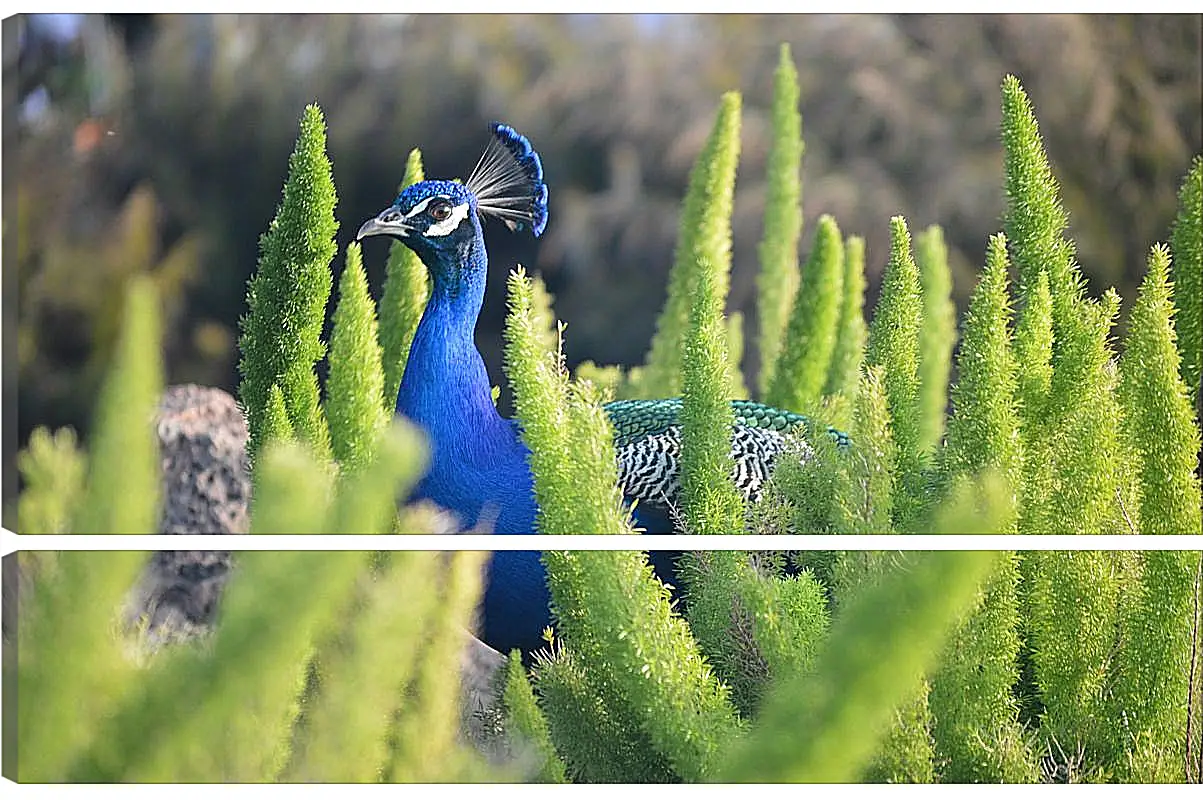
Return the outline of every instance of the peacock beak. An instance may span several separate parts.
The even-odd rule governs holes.
[[[394,206],[386,209],[374,218],[368,220],[360,228],[356,237],[357,242],[369,236],[382,235],[387,235],[399,238],[403,238],[409,235],[413,229],[406,223],[400,210]]]

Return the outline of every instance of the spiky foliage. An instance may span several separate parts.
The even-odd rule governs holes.
[[[132,278],[126,293],[123,325],[113,363],[98,398],[94,432],[91,444],[87,485],[74,532],[88,534],[151,534],[157,530],[158,503],[161,489],[158,444],[153,424],[163,380],[158,299],[153,283],[146,277]]]
[[[379,312],[379,334],[384,375],[383,388],[383,402],[385,410],[391,413],[395,406],[413,337],[426,305],[430,290],[428,273],[415,252],[397,240],[390,245]],[[410,151],[399,191],[424,179],[421,151],[415,148]]]
[[[1200,529],[1199,477],[1193,472],[1200,446],[1200,432],[1190,406],[1189,391],[1180,374],[1169,275],[1170,254],[1162,245],[1152,248],[1145,278],[1130,317],[1128,335],[1120,362],[1120,391],[1125,411],[1125,430],[1140,459],[1140,497],[1142,532],[1152,534],[1197,534]]]
[[[374,304],[370,296],[359,243],[348,245],[345,265],[339,283],[339,297],[333,320],[330,347],[330,362],[325,409],[329,425],[333,455],[344,470],[356,471],[372,458],[372,447],[389,418],[380,402],[384,378],[381,360],[381,349],[377,343],[377,324]]]
[[[813,248],[802,275],[789,320],[786,339],[774,372],[774,379],[766,399],[768,404],[803,413],[810,413],[817,407],[826,381],[837,338],[837,330],[843,297],[844,255],[842,237],[834,219],[825,214],[819,220]]]
[[[706,774],[723,744],[738,727],[726,690],[700,656],[683,620],[672,612],[667,589],[654,577],[645,554],[622,551],[544,552],[555,620],[566,647],[594,665],[586,684],[616,719],[639,728],[680,778],[696,780]],[[541,326],[532,306],[532,285],[520,268],[509,276],[510,310],[506,325],[506,359],[524,439],[530,447],[541,533],[632,532],[618,489],[613,432],[591,386],[569,384],[559,352],[542,350]]]
[[[844,782],[857,779],[873,752],[896,706],[915,692],[925,671],[934,664],[949,630],[972,601],[979,585],[993,567],[994,555],[988,552],[959,553],[946,551],[916,555],[908,560],[907,569],[893,570],[850,600],[833,622],[829,639],[819,655],[813,673],[790,677],[771,687],[754,729],[730,751],[718,778],[735,782]],[[961,530],[977,516],[968,503],[961,504],[942,524],[948,530]]]
[[[763,236],[758,249],[760,271],[757,280],[757,306],[760,362],[759,387],[762,397],[767,394],[772,383],[784,333],[799,280],[797,251],[802,228],[802,194],[801,163],[804,152],[801,128],[798,79],[788,43],[780,46],[778,65],[774,76],[772,110],[772,136],[768,158]]]
[[[867,330],[863,313],[865,285],[864,256],[864,238],[857,236],[849,236],[845,243],[843,289],[835,347],[832,354],[824,391],[826,395],[842,394],[847,397],[851,397],[858,381],[867,338]]]
[[[1147,273],[1131,315],[1125,350],[1120,362],[1121,394],[1125,404],[1125,433],[1140,462],[1139,513],[1143,534],[1197,534],[1201,528],[1199,480],[1194,470],[1201,437],[1179,369],[1169,275],[1170,253],[1161,245],[1151,250]],[[1124,743],[1132,753],[1121,772],[1126,779],[1138,781],[1180,780],[1179,765],[1186,756],[1184,732],[1187,728],[1188,670],[1183,667],[1191,663],[1191,599],[1197,555],[1183,552],[1152,551],[1140,554],[1143,568],[1131,601],[1125,605],[1120,624],[1125,634],[1118,662],[1125,679],[1116,684],[1116,714],[1126,721]]]
[[[15,732],[18,743],[15,764],[5,763],[6,777],[28,782],[62,782],[75,762],[104,735],[106,718],[136,689],[136,666],[124,651],[125,643],[112,632],[118,627],[117,612],[135,577],[148,558],[147,552],[56,552],[52,568],[21,599],[23,617],[17,631],[16,685],[8,684],[9,654],[5,655],[5,690],[17,689],[21,700],[5,712],[16,716],[16,730],[12,732],[6,721],[6,739]],[[17,694],[6,691],[7,698],[14,701]]]
[[[311,783],[353,783],[374,782],[386,757],[386,737],[392,709],[409,680],[420,654],[411,645],[420,639],[437,598],[435,578],[439,570],[437,552],[398,551],[372,555],[377,568],[362,570],[341,615],[349,624],[333,628],[316,647],[316,686],[303,705],[304,723],[296,736],[291,760],[281,776],[284,781]]]
[[[919,391],[919,448],[928,453],[939,445],[944,433],[947,390],[951,364],[951,355],[956,339],[956,310],[951,298],[952,282],[942,228],[933,224],[916,237],[915,255],[921,283],[923,304],[923,322],[920,330]]]
[[[522,437],[531,449],[530,461],[535,477],[534,490],[539,506],[537,522],[540,533],[632,533],[617,482],[617,460],[611,427],[591,385],[569,382],[558,347],[548,351],[547,309],[536,309],[533,283],[520,267],[509,275],[509,310],[505,328],[507,373],[513,386],[516,414],[522,425]]]
[[[950,390],[954,412],[948,426],[947,446],[944,452],[944,468],[950,476],[972,476],[988,467],[997,468],[1007,482],[1009,491],[1014,493],[1022,481],[1022,451],[1019,436],[1019,420],[1016,405],[1017,369],[1011,348],[1011,311],[1007,288],[1007,257],[1005,235],[999,234],[990,238],[985,269],[971,298],[964,322],[961,347],[958,353],[958,381]],[[1012,520],[999,533],[1014,533]]]
[[[460,551],[451,554],[434,607],[429,629],[429,640],[421,654],[414,682],[415,697],[412,703],[404,704],[391,740],[392,755],[384,776],[386,780],[404,782],[430,782],[442,774],[447,760],[454,755],[459,693],[459,675],[464,643],[462,633],[470,624],[480,594],[482,571],[488,554],[477,551]]]
[[[248,286],[248,313],[240,320],[240,399],[248,417],[249,451],[253,459],[262,449],[264,420],[271,385],[279,384],[293,430],[322,459],[330,457],[330,437],[320,406],[315,366],[326,352],[321,336],[332,279],[329,266],[337,250],[333,239],[338,228],[334,216],[336,196],[326,151],[325,123],[319,107],[310,104],[302,114],[297,142],[290,159],[282,200],[267,232],[260,239],[260,260]]]
[[[1017,397],[1025,426],[1031,430],[1035,430],[1043,418],[1051,387],[1053,340],[1052,315],[1052,302],[1047,273],[1041,269],[1027,293],[1026,301],[1016,327],[1014,351],[1018,372]]]
[[[566,647],[579,655],[592,671],[589,680],[619,717],[639,728],[680,779],[694,782],[713,774],[717,758],[740,728],[727,687],[718,680],[700,654],[684,620],[672,613],[668,590],[656,580],[644,554],[626,551],[549,551],[544,554],[558,630]]]
[[[69,428],[59,429],[52,434],[47,428],[40,426],[32,430],[27,448],[16,455],[16,465],[25,487],[18,500],[17,514],[19,533],[26,535],[35,534],[59,534],[68,533],[82,494],[87,466],[85,457],[78,447],[75,432]]]
[[[697,534],[720,534],[741,533],[744,528],[744,505],[733,480],[733,466],[730,454],[734,415],[728,396],[727,366],[721,307],[723,298],[717,295],[721,267],[702,264],[699,268],[696,298],[691,313],[691,324],[684,343],[683,365],[684,381],[681,414],[682,437],[681,472],[682,495],[687,531]]]
[[[1203,371],[1203,155],[1198,155],[1193,160],[1179,192],[1179,208],[1171,236],[1173,292],[1173,298],[1177,311],[1174,322],[1181,361],[1181,375],[1193,403],[1197,403],[1200,392],[1200,382]]]
[[[896,784],[905,783],[933,783],[935,776],[933,743],[930,730],[932,722],[928,701],[929,685],[925,678],[919,684],[913,695],[903,702],[895,712],[890,726],[882,737],[878,750],[864,772],[862,779],[867,782]]]
[[[1007,206],[1004,214],[1005,232],[1013,251],[1013,260],[1018,271],[1020,294],[1026,301],[1039,272],[1047,271],[1054,308],[1055,327],[1066,328],[1068,314],[1082,296],[1082,280],[1073,262],[1073,244],[1064,234],[1068,222],[1040,135],[1039,128],[1031,103],[1016,77],[1008,74],[1002,82],[1002,137],[1005,155],[1004,171]]]
[[[538,764],[534,780],[545,783],[566,783],[565,765],[556,753],[550,737],[547,720],[539,709],[518,650],[513,650],[507,660],[502,701],[505,714],[507,735],[511,752],[529,751],[529,757]]]
[[[542,650],[537,655],[534,676],[548,721],[549,732],[558,752],[564,757],[569,778],[574,782],[597,783],[666,783],[679,781],[668,761],[652,745],[646,733],[623,714],[624,708],[610,705],[606,697],[598,692],[594,675],[586,672],[578,656],[556,644],[550,657]]]
[[[723,96],[713,128],[692,169],[683,208],[674,262],[669,274],[668,296],[659,317],[644,369],[638,374],[639,382],[633,388],[633,396],[649,398],[675,396],[681,393],[682,344],[690,323],[690,310],[694,300],[700,265],[707,262],[714,269],[730,262],[731,235],[730,228],[735,176],[739,152],[740,94],[729,92]],[[724,299],[728,291],[725,269],[723,281],[716,291]]]
[[[932,718],[932,734],[938,774],[943,782],[1004,783],[1037,782],[1040,773],[1018,718],[1018,704],[1012,690],[1018,681],[1018,655],[1020,647],[1019,614],[1017,591],[1019,581],[1018,556],[1012,551],[999,552],[997,564],[968,614],[950,636],[937,670],[933,673],[928,701]],[[1004,504],[995,522],[1004,526],[1014,518],[1014,511]],[[995,472],[999,494],[1011,491],[1004,480]]]
[[[882,381],[889,407],[892,434],[897,451],[893,520],[903,530],[914,520],[920,510],[922,489],[918,390],[919,339],[923,310],[918,271],[911,252],[910,236],[904,218],[897,216],[891,219],[891,252],[884,274],[880,297],[870,328],[865,364],[883,368]]]
[[[846,466],[841,470],[841,487],[837,502],[837,532],[882,534],[894,532],[892,523],[895,491],[894,476],[896,472],[897,448],[894,440],[887,392],[881,367],[866,368],[859,384],[853,429],[854,447]]]

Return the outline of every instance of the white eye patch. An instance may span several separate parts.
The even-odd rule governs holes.
[[[425,237],[438,237],[445,236],[456,230],[466,217],[469,212],[469,203],[463,203],[453,207],[451,214],[444,221],[432,223],[424,232]],[[424,201],[416,207],[415,211],[424,207],[428,201]]]

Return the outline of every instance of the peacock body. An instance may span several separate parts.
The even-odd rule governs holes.
[[[417,254],[432,276],[432,291],[416,331],[396,402],[396,411],[425,430],[431,451],[430,468],[412,492],[411,500],[427,499],[455,513],[466,530],[482,528],[498,534],[533,534],[537,511],[527,450],[516,422],[498,415],[484,363],[473,339],[483,299],[488,262],[480,215],[497,216],[513,230],[529,229],[537,238],[546,226],[548,196],[540,159],[525,138],[506,125],[492,124],[493,139],[467,182],[427,180],[405,188],[392,205],[360,227],[358,238],[382,234],[398,239]],[[680,491],[680,398],[660,400],[621,400],[604,406],[615,429],[620,482],[627,501],[635,505],[635,521],[650,532],[671,533]],[[542,631],[549,623],[549,592],[538,551],[497,551],[490,562],[483,603],[482,639],[503,652],[515,647],[528,652],[542,645]],[[732,401],[736,421],[732,442],[736,483],[749,499],[757,498],[778,456],[797,441],[804,457],[808,448],[800,435],[810,425],[806,417],[749,401]],[[844,434],[829,430],[840,442]]]

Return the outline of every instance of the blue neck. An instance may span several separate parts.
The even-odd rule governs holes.
[[[449,449],[448,456],[495,429],[508,428],[493,404],[487,371],[474,340],[474,331],[484,297],[487,260],[483,239],[478,226],[476,235],[452,252],[436,250],[420,254],[433,278],[432,293],[416,331],[397,399],[396,410],[426,429],[436,450]]]
[[[536,508],[527,451],[511,422],[500,417],[493,403],[487,371],[474,341],[474,330],[484,297],[487,257],[479,224],[474,218],[475,234],[452,251],[422,247],[417,253],[433,277],[432,293],[413,340],[397,400],[396,412],[410,418],[427,432],[431,452],[430,469],[413,490],[412,499],[428,499],[455,513],[464,530],[482,524],[498,534],[535,534]],[[489,644],[505,653],[515,646],[528,651],[542,646],[541,631],[550,623],[548,591],[539,553],[527,551],[499,551],[492,557],[484,594],[481,636]]]

